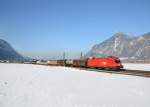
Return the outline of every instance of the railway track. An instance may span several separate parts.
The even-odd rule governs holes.
[[[99,69],[89,68],[78,67],[74,67],[70,66],[72,68],[80,69],[81,70],[85,70],[97,72],[100,72],[114,74],[119,74],[128,75],[137,76],[146,77],[150,78],[150,71],[136,70],[132,70],[122,69],[117,71],[109,70],[103,70]],[[44,65],[46,66],[52,66],[50,65]],[[37,64],[39,65],[43,65],[44,64]],[[69,67],[68,65],[67,67]]]
[[[118,71],[107,70],[103,70],[88,68],[79,68],[79,69],[91,71],[99,72],[108,73],[115,74],[119,74],[130,75],[135,76],[148,77],[150,78],[150,71],[134,70],[132,70],[122,69]]]

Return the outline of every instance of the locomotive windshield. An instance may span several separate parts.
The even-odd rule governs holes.
[[[116,63],[121,63],[120,60],[115,60]]]

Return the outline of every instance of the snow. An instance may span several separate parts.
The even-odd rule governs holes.
[[[138,64],[128,63],[124,63],[123,65],[125,69],[137,70],[141,70],[150,71],[150,64]]]
[[[23,64],[0,64],[0,107],[150,107],[150,78],[133,76],[117,74],[112,74],[96,72],[81,70],[73,68],[48,66],[37,65]]]
[[[133,44],[134,46],[134,42],[132,40],[129,44],[132,46]]]
[[[143,48],[140,48],[136,51],[135,56],[140,56],[143,51]]]

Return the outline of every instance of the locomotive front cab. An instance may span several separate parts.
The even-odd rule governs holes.
[[[118,57],[114,56],[108,56],[108,59],[109,57],[112,61],[112,68],[114,69],[118,69],[118,70],[123,68],[123,66],[120,59]]]
[[[87,67],[98,68],[105,69],[114,70],[118,70],[122,68],[123,68],[123,67],[119,58],[112,56],[108,57],[89,57],[87,63]]]
[[[115,58],[114,61],[114,66],[120,69],[124,67],[123,66],[119,58]]]

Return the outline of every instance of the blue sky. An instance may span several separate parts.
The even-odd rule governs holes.
[[[63,52],[67,52],[67,56],[74,57],[79,56],[80,52],[86,53],[93,45],[101,42],[110,37],[117,32],[124,32],[128,34],[139,35],[150,31],[150,0],[0,0],[0,38],[6,40],[18,51],[22,54],[26,56],[35,57],[40,57],[47,58],[60,56]]]

